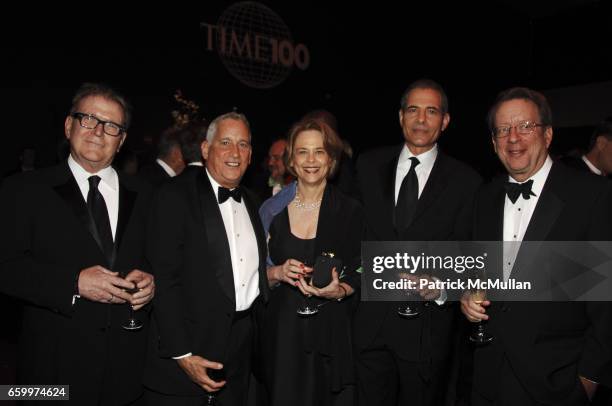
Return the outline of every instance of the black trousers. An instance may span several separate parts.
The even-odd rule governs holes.
[[[254,332],[252,313],[245,317],[237,317],[233,322],[228,344],[226,359],[223,364],[226,375],[226,384],[216,395],[216,406],[246,406],[248,397],[251,366],[251,356],[253,346]],[[195,397],[165,395],[146,388],[144,397],[146,405],[155,406],[199,406],[206,405],[207,395]]]
[[[356,365],[359,406],[389,406],[402,405],[431,406],[444,405],[446,396],[449,391],[449,381],[453,368],[452,360],[433,360],[428,369],[427,378],[423,372],[424,368],[419,362],[406,360],[398,356],[391,343],[397,342],[394,320],[386,319],[379,334],[367,348],[356,352]],[[387,317],[400,317],[393,314],[388,314]]]
[[[472,395],[472,406],[540,406],[544,404],[535,401],[517,377],[509,362],[504,358],[501,367],[498,371],[491,371],[491,374],[498,376],[498,387],[497,394],[494,399],[487,399],[480,394],[476,382],[473,388]],[[576,383],[572,392],[557,406],[586,406],[590,404],[581,383],[576,376]]]

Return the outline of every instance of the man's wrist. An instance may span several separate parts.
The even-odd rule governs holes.
[[[75,304],[77,299],[80,299],[79,284],[80,272],[81,274],[82,270],[79,270],[76,274],[73,291],[72,301],[72,305],[74,305]]]
[[[338,284],[339,288],[343,291],[341,294],[341,296],[337,298],[337,301],[341,301],[348,296],[348,292],[346,288],[341,284]]]
[[[190,351],[189,353],[179,356],[175,357],[173,357],[171,358],[175,360],[179,360],[185,358],[186,358],[193,355]]]

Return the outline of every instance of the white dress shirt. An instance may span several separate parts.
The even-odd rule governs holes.
[[[236,311],[247,310],[259,294],[259,250],[254,230],[243,198],[239,204],[231,197],[219,205],[225,228],[229,245],[232,267],[236,301]],[[215,196],[218,202],[218,189],[219,185],[206,169],[207,175],[211,183]]]
[[[98,186],[98,189],[104,198],[108,213],[113,239],[114,241],[118,221],[119,199],[119,180],[116,171],[110,166],[107,167],[95,173],[89,173],[75,161],[71,154],[68,159],[68,165],[78,185],[85,202],[87,202],[87,197],[89,190],[89,183],[88,178],[95,175],[99,176],[101,180]]]
[[[438,154],[438,146],[436,144],[429,150],[419,155],[414,155],[405,144],[399,156],[396,172],[395,185],[395,203],[397,204],[400,189],[404,178],[408,173],[412,165],[411,157],[415,157],[418,158],[419,162],[415,169],[418,182],[418,197],[419,199],[430,175]],[[438,305],[443,305],[447,298],[447,294],[446,290],[442,290],[438,299],[434,300]],[[434,280],[439,281],[439,278],[433,277]]]
[[[503,238],[504,242],[515,242],[515,244],[504,244],[504,265],[503,269],[504,281],[508,280],[518,252],[520,247],[520,243],[523,239],[536,206],[553,163],[549,155],[542,167],[531,177],[525,181],[533,180],[532,189],[533,195],[527,200],[523,198],[522,193],[518,198],[514,205],[506,194],[504,207]],[[518,183],[509,175],[509,182]]]
[[[157,165],[158,163],[170,177],[174,177],[177,175],[175,171],[166,163],[162,160],[158,158],[157,160],[156,158]]]
[[[239,204],[231,197],[219,205],[230,249],[236,302],[236,311],[248,310],[259,293],[259,254],[257,242],[253,227],[243,198]],[[211,183],[215,196],[218,203],[218,191],[219,185],[206,169],[207,175]],[[188,357],[194,354],[189,353],[171,358],[176,360]]]
[[[416,156],[408,148],[405,143],[399,157],[396,171],[395,186],[395,200],[396,204],[403,179],[408,173],[412,164],[411,157],[417,157],[420,163],[416,166],[415,170],[418,182],[418,197],[420,197],[428,179],[438,154],[438,148],[436,144],[428,151]]]
[[[597,175],[603,175],[602,171],[600,170],[596,167],[589,161],[585,155],[582,155],[582,159],[590,170],[593,173]]]

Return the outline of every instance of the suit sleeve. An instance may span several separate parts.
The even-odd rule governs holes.
[[[612,388],[612,302],[586,302],[586,313],[589,320],[589,327],[585,339],[584,348],[579,366],[579,375]],[[603,191],[598,198],[592,211],[592,221],[588,237],[589,241],[612,241],[612,190],[610,182],[607,182]],[[608,278],[612,277],[612,272],[609,272]]]
[[[454,229],[454,240],[459,241],[468,241],[472,239],[472,230],[474,222],[474,209],[477,193],[482,180],[476,173],[466,173],[464,181],[464,185],[462,189],[464,194],[462,204],[455,220]]]
[[[177,357],[188,353],[193,350],[191,339],[186,330],[184,297],[183,290],[183,249],[185,237],[185,214],[187,210],[187,205],[178,193],[167,187],[163,187],[156,196],[151,212],[148,228],[148,239],[146,247],[147,256],[156,279],[156,295],[153,301],[154,315],[159,331],[160,353],[162,357]]]
[[[76,276],[79,270],[67,271],[62,265],[41,262],[32,251],[31,247],[34,234],[38,226],[35,216],[36,204],[43,203],[36,200],[36,195],[30,191],[23,178],[10,178],[5,181],[0,190],[0,228],[2,232],[0,243],[0,291],[6,294],[68,316],[72,315],[72,298],[75,291],[75,284]]]

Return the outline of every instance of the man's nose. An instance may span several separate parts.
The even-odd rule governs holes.
[[[426,111],[424,110],[419,110],[418,113],[417,118],[418,122],[424,122],[426,119]]]
[[[520,138],[520,133],[519,135],[517,126],[512,126],[509,128],[508,141],[512,143],[513,143],[517,142]]]
[[[98,122],[98,123],[94,129],[93,130],[94,134],[99,137],[103,137],[104,135],[104,127],[102,123],[100,122]]]

